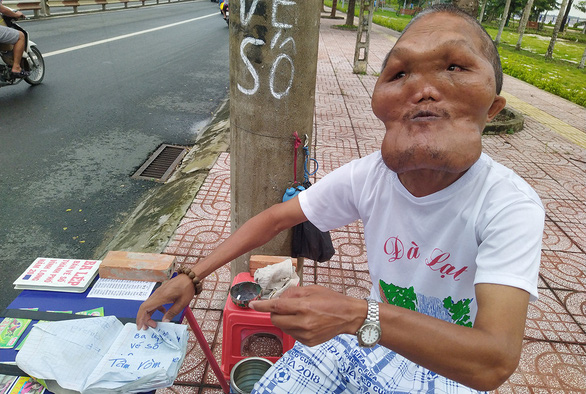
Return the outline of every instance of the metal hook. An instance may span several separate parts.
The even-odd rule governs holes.
[[[304,134],[304,148],[307,148],[308,147],[309,139],[308,135],[306,134]]]

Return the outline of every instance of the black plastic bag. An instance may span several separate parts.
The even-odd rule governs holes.
[[[323,262],[329,260],[333,256],[335,252],[329,232],[323,232],[310,222],[306,221],[293,227],[292,240],[292,252],[291,257],[303,257],[314,260],[319,262]]]

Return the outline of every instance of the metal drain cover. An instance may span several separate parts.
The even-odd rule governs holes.
[[[162,144],[151,156],[130,178],[137,179],[149,180],[157,182],[166,182],[188,151],[186,147]]]

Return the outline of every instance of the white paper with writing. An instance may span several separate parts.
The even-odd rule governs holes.
[[[17,365],[24,371],[36,378],[54,380],[63,388],[78,391],[84,394],[109,393],[129,393],[147,391],[170,386],[175,379],[185,355],[187,343],[187,326],[170,323],[158,323],[158,328],[138,331],[135,324],[129,323],[124,326],[113,316],[101,317],[36,324],[16,359]]]
[[[122,280],[103,278],[99,278],[92,287],[87,297],[92,298],[126,299],[131,300],[146,300],[150,295],[156,283],[143,281]]]

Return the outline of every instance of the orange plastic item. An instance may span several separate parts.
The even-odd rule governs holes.
[[[290,336],[286,334],[272,324],[270,318],[270,313],[258,312],[248,308],[244,309],[235,305],[230,298],[227,299],[223,314],[223,327],[222,350],[221,369],[226,379],[229,379],[231,370],[237,362],[253,354],[243,355],[243,346],[251,336],[267,334],[272,337],[278,338],[282,342],[283,353],[289,350],[293,347],[295,340]],[[254,278],[248,272],[244,272],[237,275],[234,279],[232,286],[238,283],[246,281],[254,281]],[[281,357],[263,357],[274,363]]]

